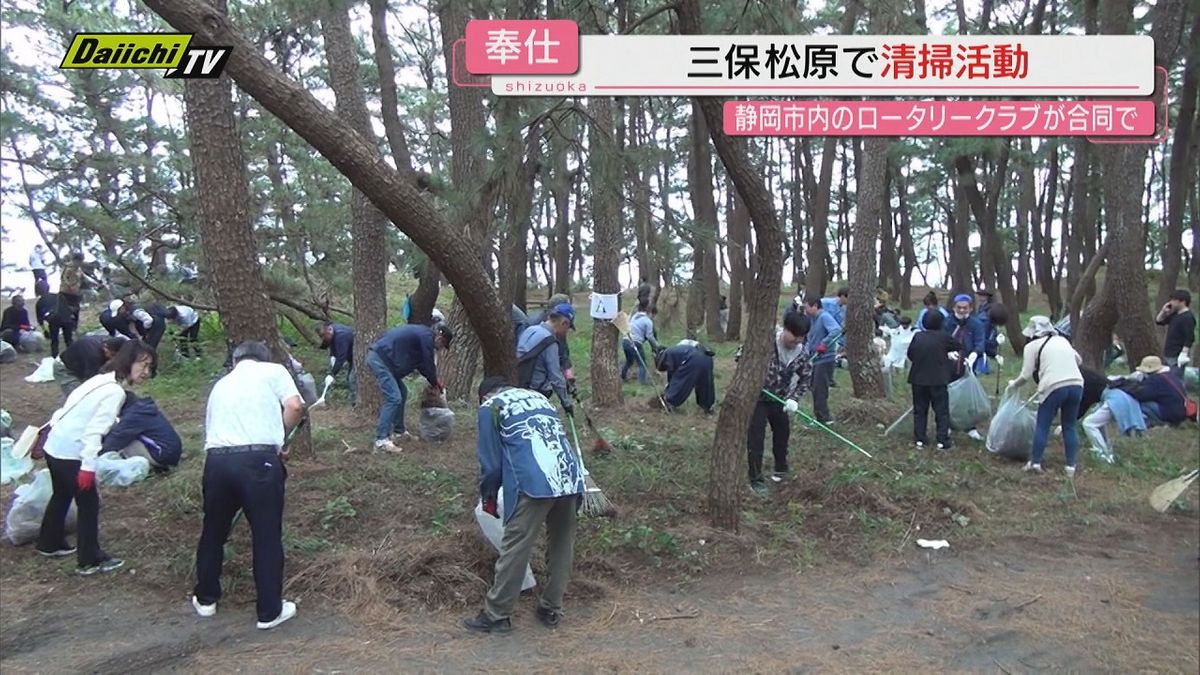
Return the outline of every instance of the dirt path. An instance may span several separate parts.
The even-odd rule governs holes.
[[[5,593],[0,667],[6,672],[177,672],[520,671],[655,672],[823,670],[938,670],[1017,673],[1037,670],[1197,672],[1200,649],[1200,575],[1197,561],[1198,533],[1192,519],[1167,516],[1155,526],[1111,533],[1099,540],[1012,540],[990,552],[912,551],[902,560],[855,569],[824,569],[812,575],[781,574],[705,580],[685,589],[645,589],[574,608],[559,632],[550,635],[533,619],[531,599],[522,600],[512,636],[472,636],[456,626],[465,613],[399,613],[393,626],[362,627],[302,600],[300,616],[273,634],[253,630],[251,606],[242,598],[211,621],[194,618],[183,591],[173,603],[113,593],[102,581],[65,578],[58,584]],[[656,620],[654,616],[693,615],[697,617]]]

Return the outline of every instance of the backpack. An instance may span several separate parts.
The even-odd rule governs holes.
[[[534,348],[518,359],[517,366],[517,387],[528,389],[531,383],[534,366],[542,353],[552,344],[557,343],[557,336],[550,335],[537,344]]]

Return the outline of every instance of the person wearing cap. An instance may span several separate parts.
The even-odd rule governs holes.
[[[559,349],[560,342],[565,341],[568,332],[575,329],[575,313],[572,304],[562,303],[551,308],[544,321],[529,327],[521,334],[516,351],[519,377],[518,386],[544,394],[548,400],[552,392],[557,395],[566,414],[574,414],[566,377],[562,370]]]
[[[1023,367],[1019,376],[1007,384],[1006,395],[1031,380],[1037,385],[1038,412],[1031,455],[1023,470],[1041,474],[1043,457],[1049,438],[1054,416],[1060,414],[1066,457],[1065,470],[1068,477],[1073,477],[1076,471],[1079,443],[1076,425],[1083,393],[1084,380],[1080,367],[1082,360],[1069,341],[1058,333],[1047,316],[1032,316],[1022,334],[1028,339],[1023,352]]]
[[[1190,309],[1191,293],[1185,289],[1177,289],[1170,294],[1168,302],[1162,307],[1156,318],[1156,323],[1167,327],[1163,350],[1163,358],[1166,365],[1172,367],[1178,376],[1182,379],[1182,370],[1190,361],[1190,350],[1195,340],[1196,326],[1197,321]]]
[[[625,358],[625,363],[621,371],[621,380],[626,380],[631,369],[636,365],[638,374],[638,382],[642,385],[646,384],[647,375],[645,354],[642,345],[648,342],[653,350],[657,350],[659,346],[654,334],[653,318],[657,313],[657,309],[647,303],[639,304],[637,312],[631,317],[629,335],[622,340],[622,348]]]
[[[569,345],[565,335],[558,340],[559,364],[567,383],[568,391],[573,394],[576,390],[576,380],[570,355]],[[572,305],[570,295],[559,293],[551,296],[543,309],[536,317],[531,314],[521,328],[521,333],[530,326],[545,323],[554,308],[563,304]],[[520,333],[518,333],[517,340],[519,341]]]
[[[296,615],[296,604],[282,598],[284,561],[282,527],[287,473],[282,454],[287,433],[300,424],[306,410],[292,375],[283,365],[274,362],[265,343],[247,340],[233,350],[233,368],[214,385],[207,404],[205,427],[205,458],[203,474],[203,523],[196,554],[196,582],[191,602],[199,617],[214,617],[222,591],[220,580],[224,559],[224,548],[237,513],[243,511],[251,530],[258,630],[273,629]]]
[[[462,622],[466,629],[482,633],[510,633],[511,617],[520,594],[525,572],[540,529],[546,525],[546,575],[535,615],[546,628],[556,628],[561,622],[564,593],[572,570],[577,513],[585,490],[584,468],[556,412],[546,398],[533,391],[514,387],[502,376],[486,376],[479,388],[479,399],[477,452],[480,468],[479,490],[484,513],[503,520],[503,538],[500,555],[495,565],[494,580],[479,614]],[[497,503],[502,491],[504,508],[501,514]],[[561,318],[563,314],[556,310],[552,314]]]
[[[943,327],[960,345],[960,353],[966,368],[974,368],[978,374],[986,371],[986,329],[979,317],[973,310],[971,295],[959,294],[954,298],[953,313]],[[965,369],[960,366],[958,372],[965,375]]]
[[[408,324],[392,328],[379,337],[368,350],[366,364],[374,375],[382,394],[382,402],[375,434],[374,449],[395,453],[401,450],[389,436],[394,435],[396,440],[412,440],[416,438],[407,432],[405,422],[405,406],[409,396],[403,379],[415,370],[425,377],[431,387],[443,392],[444,387],[437,375],[435,352],[449,348],[454,334],[444,322],[430,326]]]
[[[715,403],[715,386],[713,352],[705,348],[694,340],[681,340],[677,345],[656,351],[654,359],[656,370],[667,373],[667,385],[664,395],[665,403],[672,409],[681,407],[694,390],[697,403],[706,415],[713,413],[712,408]]]
[[[1129,377],[1112,377],[1103,396],[1103,404],[1083,420],[1083,428],[1091,444],[1091,451],[1101,460],[1112,463],[1116,460],[1106,433],[1107,424],[1115,422],[1123,435],[1129,435],[1143,431],[1148,427],[1162,424],[1175,425],[1186,420],[1186,402],[1183,383],[1158,356],[1146,356]]]
[[[132,318],[129,314],[124,301],[117,299],[111,301],[106,309],[100,313],[99,320],[102,326],[107,330],[110,337],[114,337],[119,334],[129,339],[139,339],[139,335],[133,324]]]

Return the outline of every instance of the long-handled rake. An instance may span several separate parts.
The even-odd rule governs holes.
[[[1170,506],[1200,475],[1200,469],[1196,469],[1163,484],[1154,489],[1149,498],[1152,508],[1161,513],[1166,511]]]
[[[669,411],[670,407],[667,403],[662,389],[660,385],[657,371],[648,367],[640,349],[635,345],[635,352],[642,368],[650,373],[653,379],[656,392],[663,409]],[[629,339],[630,329],[629,318],[626,313],[622,312],[612,321],[624,339]]]
[[[893,472],[896,478],[902,477],[903,473],[895,469],[881,460],[879,460],[850,440],[831,429],[825,424],[803,411],[798,409],[795,413],[811,426],[813,426],[827,433],[848,446],[870,459],[877,461],[882,466]],[[765,388],[761,390],[763,394],[778,403],[785,404],[785,401]]]
[[[572,391],[571,395],[576,404],[583,412],[585,418],[585,422],[590,431],[595,435],[596,439],[593,446],[593,451],[599,454],[609,454],[613,452],[614,448],[611,444],[604,439],[597,428],[594,424],[589,414],[576,393]]]
[[[616,507],[606,496],[592,478],[584,465],[573,414],[569,414],[568,417],[575,445],[576,453],[585,482],[585,490],[583,501],[582,511],[585,515],[601,517],[611,517],[616,515],[617,511]]]

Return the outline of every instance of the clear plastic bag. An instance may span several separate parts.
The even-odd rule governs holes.
[[[45,339],[42,334],[34,331],[25,331],[20,334],[18,339],[21,351],[28,353],[41,353],[45,347]]]
[[[968,431],[976,428],[978,424],[990,418],[991,412],[990,402],[984,389],[972,369],[968,368],[965,375],[948,386],[949,407],[951,428],[957,431]]]
[[[126,458],[121,457],[119,453],[111,452],[98,456],[95,466],[97,480],[102,486],[119,487],[125,487],[145,479],[150,474],[150,463],[145,457],[137,456]]]
[[[0,410],[0,436],[8,437],[12,437],[12,427],[13,421],[10,413],[6,410]]]
[[[454,412],[448,408],[425,408],[420,411],[420,416],[418,429],[420,438],[425,441],[434,441],[439,442],[449,440],[453,429]]]
[[[318,400],[317,387],[314,376],[307,372],[301,372],[297,377],[299,391],[305,404],[310,406]]]
[[[14,442],[12,438],[0,438],[0,485],[17,482],[22,477],[33,469],[33,460],[28,456],[18,459],[13,457]]]
[[[483,512],[482,500],[478,503],[475,509],[475,517],[485,538],[497,552],[501,552],[503,536],[503,525],[502,518],[504,511],[503,496],[499,495],[497,499],[497,512],[501,515],[500,519]],[[537,583],[530,567],[527,563],[524,579],[521,590],[524,591],[534,587]]]
[[[34,541],[38,536],[45,511],[53,490],[49,469],[41,469],[36,473],[33,482],[16,487],[11,506],[6,517],[5,537],[15,545],[22,545]],[[77,516],[73,500],[66,515],[65,532],[70,533],[75,532]]]
[[[0,363],[13,363],[16,359],[16,351],[14,347],[6,341],[0,340]]]
[[[1036,413],[1028,408],[1025,401],[1015,392],[1009,392],[1003,397],[990,424],[986,440],[986,446],[989,452],[1011,459],[1023,461],[1027,460],[1031,452],[1036,425]]]
[[[54,381],[54,376],[53,372],[55,359],[50,357],[46,357],[41,360],[37,369],[31,374],[25,377],[25,381],[29,383],[45,383]]]

